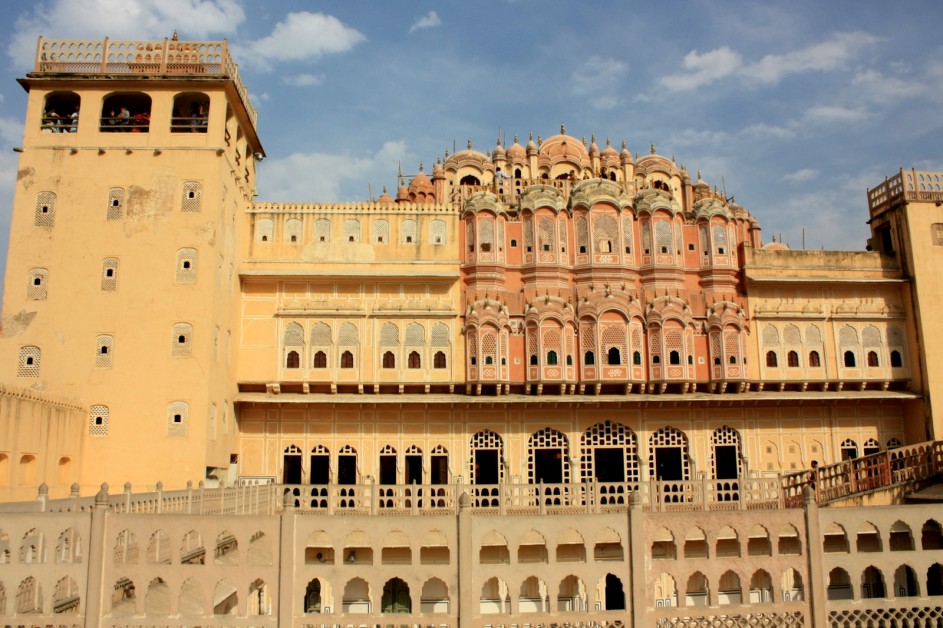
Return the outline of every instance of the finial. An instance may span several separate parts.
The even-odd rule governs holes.
[[[697,179],[700,180],[702,179],[702,175],[700,170],[698,170],[697,173]]]
[[[567,134],[566,133],[565,123],[561,123],[560,129],[560,133],[563,135]]]
[[[419,167],[419,172],[422,173],[423,173],[424,169],[424,166],[422,161],[421,160]]]
[[[622,150],[626,150],[627,146],[625,141],[624,138],[621,142],[621,148]]]
[[[676,163],[675,157],[676,156],[672,155],[671,160],[674,163]]]
[[[529,140],[533,141],[533,134],[531,131],[529,134]]]
[[[516,133],[514,136],[514,143],[517,144],[518,142],[518,137]]]
[[[499,146],[501,146],[501,139],[500,134],[497,139],[496,145]]]
[[[177,30],[174,30],[172,37],[172,41],[178,41],[178,34]]]
[[[611,143],[609,137],[607,137],[606,140],[606,145],[607,147],[611,146]]]
[[[472,149],[472,141],[469,139],[467,142],[467,149]]]
[[[537,139],[537,143],[538,145],[542,145],[542,139],[541,134],[538,134]]]
[[[387,187],[384,185],[382,189],[383,189],[383,194],[387,194]]]
[[[593,132],[591,135],[591,143],[595,143],[596,142],[595,135]]]
[[[586,139],[584,134],[581,138],[581,142],[585,147],[586,145]]]
[[[445,151],[445,157],[447,160],[449,156],[449,152],[447,148]]]
[[[651,154],[656,154],[656,151],[654,143],[652,143],[650,147],[651,151]]]

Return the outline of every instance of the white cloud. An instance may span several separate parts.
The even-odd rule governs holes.
[[[677,91],[695,89],[711,82],[730,75],[739,69],[742,64],[742,59],[740,54],[726,46],[701,54],[695,50],[684,56],[683,67],[688,72],[665,76],[662,80],[663,84],[670,89]]]
[[[288,14],[283,21],[277,23],[270,35],[253,42],[248,46],[252,56],[245,57],[247,62],[255,61],[280,61],[318,58],[326,54],[346,52],[360,42],[366,39],[364,35],[355,29],[344,24],[335,17],[320,13],[298,12]]]
[[[862,88],[861,96],[875,102],[888,103],[913,98],[922,94],[927,90],[928,83],[924,81],[916,81],[910,82],[894,77],[888,77],[875,70],[864,70],[855,75],[852,81],[853,85]]]
[[[402,161],[415,161],[414,157],[408,153],[405,141],[386,141],[375,154],[366,156],[355,156],[348,154],[333,154],[321,152],[296,153],[280,158],[268,158],[261,166],[264,173],[259,176],[260,199],[268,201],[301,202],[348,202],[365,200],[368,195],[367,181],[381,182],[374,186],[374,195],[379,196],[383,181],[395,184],[395,164]],[[389,192],[395,196],[395,188]]]
[[[616,59],[592,56],[571,74],[573,92],[578,96],[587,96],[591,105],[595,108],[606,110],[615,108],[621,104],[622,80],[629,70],[629,64]]]
[[[804,168],[789,174],[783,176],[785,180],[793,182],[804,182],[816,179],[819,175],[819,171],[815,169]]]
[[[865,32],[837,33],[827,40],[798,50],[778,55],[766,55],[756,62],[745,63],[740,53],[726,46],[702,53],[694,50],[685,55],[683,62],[684,72],[665,76],[661,82],[668,88],[675,91],[684,91],[698,88],[725,77],[733,75],[758,83],[776,84],[786,75],[815,71],[825,72],[842,68],[863,49],[880,41],[877,37]]]
[[[105,33],[112,39],[161,39],[172,36],[175,29],[179,30],[181,38],[205,39],[214,36],[219,37],[233,34],[246,17],[239,0],[49,0],[36,3],[31,13],[23,13],[16,19],[7,52],[15,66],[24,70],[32,67],[38,35],[51,34],[60,39],[103,39]]]
[[[441,25],[441,20],[434,10],[430,10],[427,14],[417,19],[411,26],[409,30],[409,34],[421,29],[433,28]]]
[[[282,77],[281,82],[284,84],[295,87],[304,87],[320,85],[324,82],[325,78],[323,74],[314,75],[306,73],[302,73],[297,75],[287,76]]]
[[[758,139],[762,138],[789,139],[795,137],[796,133],[794,129],[786,126],[779,126],[762,123],[757,123],[744,128],[740,131],[740,135]]]
[[[820,105],[809,108],[805,113],[804,117],[807,121],[824,123],[841,122],[854,122],[862,120],[866,118],[868,114],[864,109],[856,108],[855,109],[839,106]]]

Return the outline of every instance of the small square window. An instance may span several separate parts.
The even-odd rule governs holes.
[[[518,244],[516,239],[511,239],[510,244],[511,248],[517,248]]]
[[[173,417],[173,422],[176,423],[181,423],[182,421],[182,416],[179,414],[174,414]]]
[[[324,236],[320,236],[319,239],[320,242],[324,242],[326,241],[326,237]]]
[[[695,246],[693,243],[689,243],[688,248],[689,251],[693,251],[695,250]]]

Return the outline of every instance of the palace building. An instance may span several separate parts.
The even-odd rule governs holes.
[[[900,170],[867,192],[871,238],[863,251],[807,251],[764,240],[755,216],[652,145],[641,154],[565,133],[445,154],[400,180],[397,191],[362,203],[256,203],[256,170],[266,154],[256,130],[257,116],[225,42],[39,40],[34,69],[19,81],[28,95],[10,235],[0,340],[0,602],[0,625],[405,625],[864,626],[871,622],[943,623],[943,519],[932,505],[905,505],[943,471],[943,339],[930,325],[943,303],[943,173]]]

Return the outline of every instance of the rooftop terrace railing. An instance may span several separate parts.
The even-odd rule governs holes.
[[[124,40],[44,40],[41,36],[38,40],[34,72],[40,74],[79,74],[83,75],[136,76],[148,75],[218,77],[232,79],[254,127],[257,123],[257,113],[249,99],[247,90],[239,76],[237,65],[230,54],[227,40],[217,41],[179,41],[167,38],[154,41]]]
[[[943,201],[943,172],[919,171],[914,169],[908,170],[901,169],[898,174],[888,178],[881,184],[868,190],[868,199],[870,215],[874,217],[900,201]]]

